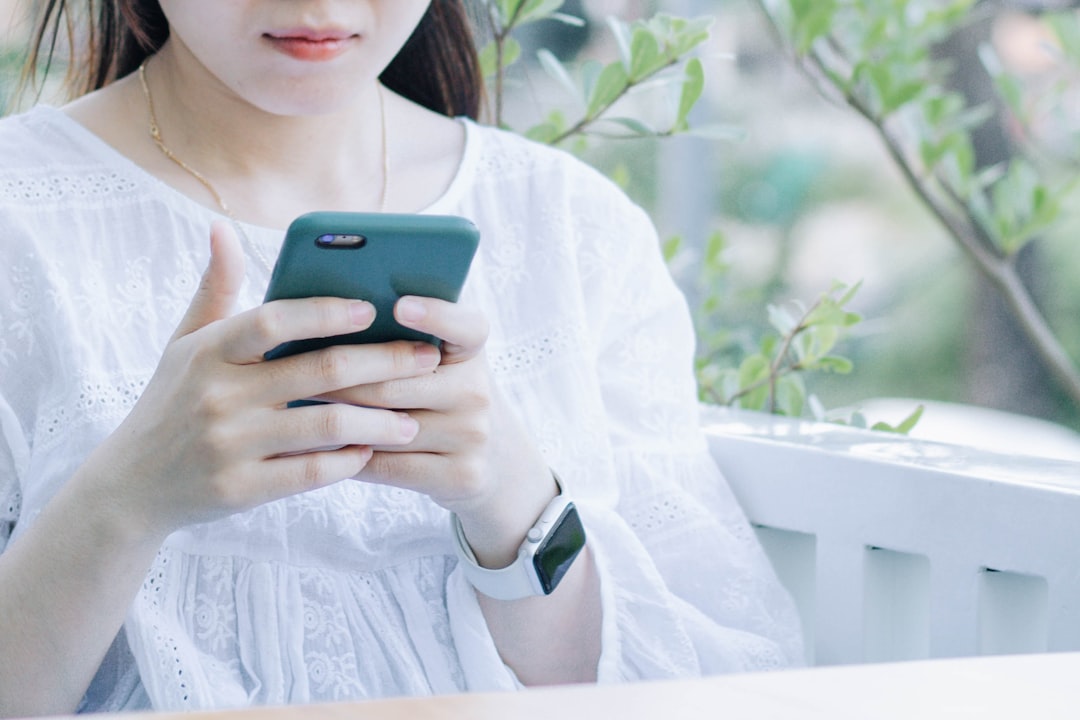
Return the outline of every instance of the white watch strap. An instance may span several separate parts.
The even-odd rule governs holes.
[[[535,575],[535,571],[526,559],[519,555],[511,565],[500,569],[488,569],[480,566],[466,538],[460,521],[456,514],[451,514],[451,520],[459,559],[468,580],[480,593],[499,600],[511,600],[543,594]]]
[[[451,521],[457,554],[467,578],[476,590],[489,597],[501,600],[511,600],[545,594],[543,585],[534,566],[534,557],[539,547],[573,501],[565,491],[561,478],[553,471],[552,472],[559,494],[549,503],[526,534],[513,563],[506,567],[498,569],[490,569],[480,566],[466,538],[460,521],[456,514],[451,513]]]

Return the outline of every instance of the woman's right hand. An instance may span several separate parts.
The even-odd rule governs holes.
[[[372,456],[371,445],[398,445],[412,441],[418,425],[403,412],[338,404],[285,408],[289,400],[322,395],[346,387],[431,373],[440,361],[438,351],[424,343],[400,342],[366,346],[340,346],[265,362],[262,355],[284,341],[356,332],[371,324],[375,312],[369,303],[333,298],[276,301],[230,317],[244,273],[243,254],[231,225],[217,222],[211,232],[211,260],[195,298],[165,350],[157,370],[132,411],[115,432],[93,453],[81,470],[109,484],[110,493],[129,521],[143,521],[151,534],[163,534],[190,523],[211,520],[296,493],[318,488],[358,474]]]

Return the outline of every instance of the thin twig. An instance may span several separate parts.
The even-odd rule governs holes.
[[[497,127],[503,126],[503,116],[506,66],[505,61],[505,49],[506,43],[520,18],[526,2],[521,2],[515,7],[513,15],[507,19],[505,25],[500,17],[494,0],[488,0],[488,14],[495,46],[495,76],[494,80],[495,88],[495,113],[494,122]]]
[[[799,359],[784,368],[782,364],[790,350],[795,338],[810,327],[807,322],[813,312],[817,310],[824,300],[824,295],[804,312],[792,330],[783,336],[781,346],[775,356],[770,362],[768,375],[734,394],[728,400],[726,404],[731,404],[743,397],[767,385],[769,386],[769,413],[775,413],[776,391],[776,384],[779,379],[791,373],[800,371],[806,368]]]
[[[600,107],[593,113],[587,113],[572,126],[552,139],[549,144],[556,145],[577,134],[584,134],[588,126],[602,119],[604,114],[635,87],[641,84],[667,69],[671,68],[680,62],[680,58],[676,57],[647,75],[635,80],[628,80],[627,84],[619,94],[609,102]],[[672,135],[671,132],[656,133],[656,136]]]

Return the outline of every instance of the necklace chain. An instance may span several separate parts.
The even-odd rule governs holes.
[[[151,138],[164,156],[183,170],[196,180],[210,193],[221,210],[232,222],[251,248],[270,270],[271,265],[255,243],[251,241],[243,227],[222,196],[210,181],[201,173],[175,154],[165,143],[159,125],[152,96],[146,76],[146,62],[138,67],[139,77],[146,102],[149,119],[148,129]],[[388,149],[388,133],[384,93],[380,82],[377,86],[379,98],[381,129],[382,181],[379,203],[379,212],[385,212],[390,182],[390,161]]]

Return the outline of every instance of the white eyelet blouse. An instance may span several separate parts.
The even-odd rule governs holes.
[[[448,191],[425,212],[468,216],[482,229],[481,246],[461,301],[482,307],[492,324],[488,355],[494,378],[577,500],[601,574],[603,613],[601,683],[781,667],[801,656],[795,613],[699,435],[691,362],[694,337],[683,299],[665,269],[650,219],[605,178],[567,154],[468,121],[465,158]],[[514,688],[517,681],[497,653],[473,593],[456,566],[447,513],[424,496],[390,487],[346,481],[211,523],[184,528],[166,539],[80,709],[196,709]],[[208,230],[215,213],[158,181],[56,109],[40,107],[0,122],[0,551],[20,536],[85,457],[124,417],[147,384],[208,260]],[[259,303],[283,232],[249,225],[244,306]]]

